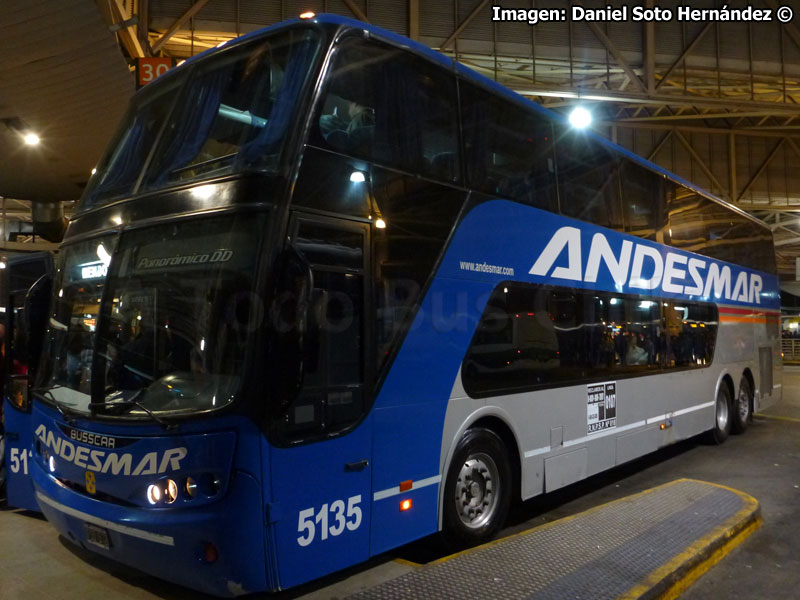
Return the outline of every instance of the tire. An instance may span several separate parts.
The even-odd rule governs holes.
[[[752,418],[752,391],[749,381],[746,377],[742,377],[739,386],[739,392],[733,405],[732,418],[732,432],[735,434],[740,434],[745,432]]]
[[[710,441],[714,444],[718,445],[723,443],[728,437],[731,431],[732,425],[732,420],[733,404],[729,387],[725,382],[721,382],[716,399],[714,428],[710,432]]]
[[[507,450],[501,439],[492,430],[478,428],[468,430],[458,444],[447,474],[443,503],[443,537],[452,548],[463,548],[486,542],[495,536],[506,520],[510,504],[513,486],[512,474]]]

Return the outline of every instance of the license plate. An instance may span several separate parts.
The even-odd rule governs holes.
[[[110,549],[110,542],[107,529],[88,523],[86,523],[87,538],[87,542],[106,550]]]

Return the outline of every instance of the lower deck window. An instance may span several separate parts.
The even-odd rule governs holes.
[[[464,360],[462,375],[466,391],[472,396],[483,396],[548,386],[568,385],[576,382],[639,374],[675,368],[694,368],[710,365],[713,356],[717,324],[717,306],[707,303],[666,301],[652,297],[504,282],[493,291]]]

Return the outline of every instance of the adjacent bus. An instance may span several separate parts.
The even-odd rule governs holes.
[[[26,318],[25,306],[45,308],[49,301],[49,294],[42,293],[30,298],[27,293],[42,276],[53,276],[53,254],[47,251],[13,254],[0,260],[0,387],[2,397],[0,401],[0,497],[4,497],[10,506],[38,512],[30,475],[30,461],[32,457],[32,433],[30,429],[31,404],[28,392],[32,377],[31,357],[41,355],[41,334],[32,346],[29,342],[30,324]]]
[[[440,530],[459,547],[488,540],[500,529],[513,498],[530,499],[704,431],[718,442],[746,428],[752,413],[780,397],[778,287],[771,234],[760,222],[662,169],[590,133],[571,130],[564,120],[428,48],[384,30],[340,17],[323,16],[275,25],[189,60],[139,91],[77,208],[59,255],[32,410],[32,473],[38,505],[62,536],[97,553],[182,585],[221,596],[292,587]]]

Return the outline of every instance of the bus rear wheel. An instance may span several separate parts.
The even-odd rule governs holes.
[[[721,382],[718,391],[715,406],[715,422],[714,427],[710,433],[710,441],[718,445],[723,443],[728,437],[731,431],[732,425],[732,421],[731,417],[733,404],[729,387],[725,382]]]
[[[494,536],[505,522],[510,505],[512,485],[511,468],[506,448],[501,439],[491,429],[475,428],[467,431],[456,448],[446,479],[444,495],[443,518],[443,533],[446,541],[451,547],[462,548],[486,542]]]
[[[746,377],[742,377],[739,386],[739,392],[736,399],[732,416],[732,429],[733,433],[738,434],[744,433],[747,428],[752,417],[752,393],[749,381]]]

